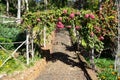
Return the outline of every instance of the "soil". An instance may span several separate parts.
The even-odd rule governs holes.
[[[34,66],[24,71],[11,76],[5,76],[1,79],[0,80],[98,80],[98,79],[95,72],[91,69],[90,69],[85,66],[84,65],[81,58],[81,62],[77,59],[76,54],[74,50],[71,49],[74,49],[70,46],[72,46],[70,39],[69,33],[65,30],[61,30],[57,32],[54,35],[54,32],[50,38],[52,38],[50,42],[51,44],[52,42],[52,46],[50,43],[45,49],[44,47],[44,52],[42,56],[46,59],[44,59],[39,61],[38,60]],[[48,49],[49,47],[49,51]],[[52,40],[53,39],[55,40]]]

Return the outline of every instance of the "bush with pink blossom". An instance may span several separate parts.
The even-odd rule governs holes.
[[[105,40],[105,36],[109,34],[109,31],[105,28],[103,27],[107,25],[106,24],[101,26],[101,21],[100,23],[99,17],[96,13],[89,10],[81,10],[81,11],[71,8],[59,8],[61,9],[53,10],[49,10],[47,13],[47,14],[44,12],[29,13],[24,16],[28,18],[29,19],[24,18],[24,22],[26,21],[28,26],[29,23],[29,26],[33,28],[35,27],[39,27],[39,28],[42,32],[43,26],[47,26],[47,32],[49,32],[50,34],[51,31],[56,29],[57,28],[59,29],[63,28],[67,28],[70,32],[73,39],[74,37],[73,42],[77,39],[75,35],[73,35],[74,33],[74,29],[78,31],[80,36],[81,36],[81,43],[83,46],[83,47],[87,49],[92,48],[96,48],[94,49],[98,52],[100,52],[104,49],[104,45],[103,41]],[[35,21],[36,20],[38,21]]]

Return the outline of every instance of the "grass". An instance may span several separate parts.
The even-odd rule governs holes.
[[[1,67],[0,68],[0,74],[11,74],[17,71],[21,71],[34,65],[34,63],[40,59],[40,57],[36,56],[35,56],[33,60],[31,58],[29,66],[27,65],[26,64],[26,58],[24,56],[20,56],[18,57],[16,58],[18,59],[12,58],[10,59]],[[7,59],[10,54],[6,53],[2,50],[0,50],[0,66],[1,66],[1,65],[5,60],[6,59]]]
[[[117,73],[114,69],[114,59],[109,58],[105,58],[99,57],[101,58],[98,58],[94,60],[96,67],[98,71],[98,79],[101,80],[120,80],[120,79],[117,79]],[[86,59],[89,64],[90,62],[88,58],[87,57]],[[119,78],[119,77],[118,76],[118,78]]]
[[[117,73],[118,72],[114,71],[114,60],[105,58],[97,58],[99,59],[95,59],[95,63],[96,65],[100,70],[100,72],[98,74],[99,79],[102,80],[117,80]]]

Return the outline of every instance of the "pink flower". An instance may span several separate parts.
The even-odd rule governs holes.
[[[76,14],[72,13],[68,16],[72,19],[76,16],[74,15]]]
[[[39,18],[38,17],[37,22],[40,22],[42,20]]]
[[[100,32],[101,30],[101,28],[96,26],[94,27],[97,32]]]
[[[95,19],[95,16],[93,14],[89,14],[89,15],[91,19]]]
[[[100,35],[99,40],[104,40],[104,38],[105,37],[101,36]]]
[[[102,7],[100,7],[99,10],[102,10]]]
[[[76,12],[76,15],[80,15],[80,12]]]
[[[85,18],[89,18],[89,14],[85,14]]]
[[[59,17],[58,20],[61,21],[62,21],[62,17]]]
[[[69,25],[67,26],[65,27],[67,28],[71,28],[73,26]]]
[[[75,26],[76,30],[78,30],[82,27],[79,26]]]
[[[66,14],[67,14],[67,10],[63,10],[63,13]]]
[[[94,35],[93,31],[92,33],[91,31],[90,36],[93,37]]]
[[[62,22],[58,21],[60,22],[57,22],[56,26],[58,27],[56,28],[64,28],[64,24],[63,26]]]

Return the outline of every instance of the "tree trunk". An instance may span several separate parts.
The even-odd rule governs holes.
[[[45,5],[47,5],[48,4],[47,0],[44,0]]]
[[[94,71],[95,70],[95,66],[94,57],[94,47],[90,53],[90,61],[91,67]]]
[[[18,0],[18,7],[17,16],[17,20],[18,18],[17,22],[20,23],[21,15],[21,0]]]
[[[26,6],[26,11],[30,10],[29,9],[28,5],[29,6],[28,0],[25,0]]]
[[[6,0],[6,11],[8,17],[9,15],[9,0]]]

